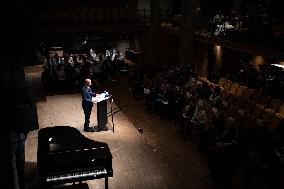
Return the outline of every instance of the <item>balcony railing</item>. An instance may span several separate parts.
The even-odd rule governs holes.
[[[250,18],[246,17],[238,17],[230,18],[226,15],[223,19],[217,20],[212,19],[214,18],[208,18],[196,15],[193,21],[196,35],[197,34],[225,41],[230,41],[242,43],[248,43],[256,45],[260,47],[264,47],[274,49],[280,51],[284,51],[284,33],[280,34],[282,33],[273,29],[275,28],[279,28],[279,26],[275,24],[267,25],[255,21]],[[161,18],[169,18],[161,20],[161,27],[170,30],[177,31],[184,26],[183,25],[184,20],[181,15],[177,15],[169,16],[161,15]]]

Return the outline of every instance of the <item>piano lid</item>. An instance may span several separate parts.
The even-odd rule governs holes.
[[[40,129],[39,134],[38,132],[39,146],[39,153],[46,153],[50,154],[55,153],[61,153],[73,151],[81,151],[101,149],[108,148],[108,144],[100,142],[89,139],[82,135],[78,129],[68,126],[54,126],[56,127],[51,127]]]
[[[38,167],[40,172],[46,175],[51,175],[59,173],[68,172],[74,172],[74,170],[83,170],[98,167],[105,167],[110,174],[112,171],[112,155],[108,146],[106,143],[96,141],[89,139],[80,133],[80,131],[75,128],[68,126],[54,126],[56,127],[41,128],[38,134],[38,150],[37,154],[38,162]]]

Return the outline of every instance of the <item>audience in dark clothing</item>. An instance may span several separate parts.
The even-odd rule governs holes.
[[[160,71],[152,76],[145,74],[143,88],[146,108],[158,115],[163,116],[168,119],[178,120],[181,132],[186,139],[190,139],[191,142],[197,142],[201,153],[207,157],[210,171],[210,177],[215,181],[220,184],[221,188],[230,188],[233,176],[239,168],[244,169],[246,173],[243,185],[251,182],[251,176],[257,176],[257,171],[261,165],[250,164],[251,161],[255,163],[264,161],[268,166],[266,170],[271,175],[268,182],[275,182],[270,186],[275,186],[276,181],[272,179],[278,177],[277,166],[279,166],[280,158],[278,151],[283,148],[282,153],[284,155],[284,143],[274,139],[281,133],[283,139],[283,133],[273,129],[267,127],[267,123],[265,123],[266,127],[259,127],[251,129],[252,125],[248,125],[249,123],[244,121],[243,110],[237,108],[237,97],[231,99],[235,99],[234,104],[229,104],[223,96],[221,87],[215,84],[214,88],[205,81],[199,81],[197,82],[195,78],[184,76],[190,80],[182,82],[178,79],[181,73],[179,69],[170,66]],[[255,116],[254,120],[256,125],[257,120]],[[224,94],[230,94],[228,91]]]
[[[203,82],[201,86],[198,90],[198,94],[201,99],[209,99],[210,95],[211,97],[212,92],[207,82]]]

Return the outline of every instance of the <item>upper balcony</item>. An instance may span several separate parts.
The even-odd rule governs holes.
[[[37,11],[34,16],[34,22],[36,25],[36,30],[38,35],[60,34],[67,35],[68,33],[85,34],[96,32],[96,33],[113,32],[128,32],[147,31],[151,17],[150,10],[139,10],[134,6],[109,5],[83,4],[78,5],[52,4]],[[210,17],[205,17],[196,13],[193,20],[195,31],[195,38],[207,42],[226,46],[237,49],[254,53],[267,52],[271,55],[275,55],[283,57],[284,47],[284,25],[283,20],[277,20],[267,15],[245,15],[245,16],[233,14],[223,15],[217,15]],[[184,18],[180,15],[173,15],[170,10],[162,10],[160,16],[161,26],[161,30],[165,32],[169,32],[175,35],[181,35],[180,30],[183,26]]]
[[[261,16],[266,17],[263,15],[253,17],[237,15],[217,15],[213,17],[206,17],[196,14],[193,20],[195,30],[194,34],[196,39],[205,42],[220,45],[240,51],[279,57],[284,60],[284,18],[278,21],[271,17],[261,19]],[[163,31],[177,35],[181,35],[181,29],[183,26],[184,18],[180,15],[172,15],[164,13],[161,18],[163,18],[161,24]]]
[[[91,32],[115,32],[144,31],[149,23],[150,17],[150,10],[138,10],[133,7],[125,6],[109,6],[87,5],[81,4],[83,5],[50,5],[46,8],[38,11],[37,15],[34,18],[34,22],[36,26],[36,31],[39,33],[54,33],[82,32],[86,33]]]

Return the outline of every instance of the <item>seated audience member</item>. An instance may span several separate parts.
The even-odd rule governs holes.
[[[187,129],[191,129],[190,126],[190,122],[192,118],[193,114],[194,114],[196,109],[195,102],[194,100],[188,100],[187,104],[186,102],[185,104],[182,111],[180,115],[180,124],[181,130],[184,134],[188,133],[188,130]],[[191,133],[190,130],[189,131],[189,133]]]
[[[132,92],[132,94],[133,98],[138,99],[141,97],[142,93],[144,93],[143,87],[144,81],[144,75],[142,70],[136,70],[132,72],[129,76],[129,82],[130,86],[129,90],[133,91]]]
[[[150,110],[151,108],[152,103],[153,87],[153,81],[147,78],[146,78],[144,82],[144,91],[143,89],[145,100],[145,104],[147,108],[147,110]]]
[[[219,86],[216,86],[214,89],[213,93],[210,95],[209,99],[210,103],[214,106],[218,106],[219,108],[219,106],[222,102],[221,95],[220,97],[221,89]]]
[[[260,122],[258,123],[258,127],[254,135],[254,141],[252,142],[248,151],[248,161],[246,173],[244,183],[246,188],[253,180],[251,179],[258,175],[265,176],[267,182],[268,188],[279,188],[279,181],[280,177],[279,176],[281,165],[283,166],[283,126],[283,120],[273,132],[269,131],[269,128],[264,125]],[[282,165],[281,163],[282,160]]]
[[[200,88],[199,86],[198,93],[199,97],[202,99],[207,99],[211,96],[212,92],[207,82],[203,82],[201,86]]]
[[[206,104],[201,100],[199,100],[196,106],[196,108],[194,114],[192,116],[190,123],[191,123],[190,125],[189,132],[190,130],[189,134],[191,134],[193,126],[194,127],[195,127],[199,130],[201,130],[205,125],[207,121],[207,117],[205,108],[206,106]]]
[[[208,135],[207,138],[207,143],[208,141],[206,148],[208,154],[213,148],[215,151],[215,144],[221,139],[224,132],[225,122],[225,116],[224,112],[220,107],[219,109],[215,108],[215,113],[216,117],[215,118],[212,122],[211,126],[209,129]]]
[[[237,147],[239,139],[239,132],[238,125],[235,119],[229,116],[225,123],[225,127],[223,133],[219,139],[217,140],[215,144],[210,144],[213,146],[210,150],[208,154],[208,160],[210,171],[210,175],[212,179],[216,179],[222,183],[219,183],[228,188],[230,187],[232,175],[234,171],[234,169],[236,165],[236,157]]]
[[[161,109],[162,93],[163,92],[161,86],[162,85],[157,84],[157,80],[153,88],[153,102],[154,112],[156,113],[160,113]]]
[[[196,78],[193,77],[188,81],[187,86],[189,86],[190,87],[198,85],[197,84],[197,82]]]

